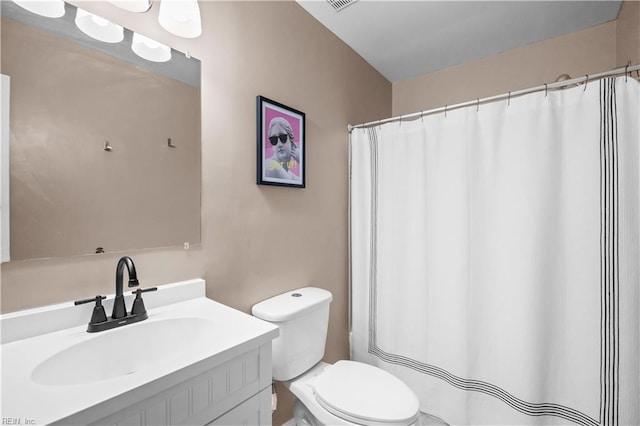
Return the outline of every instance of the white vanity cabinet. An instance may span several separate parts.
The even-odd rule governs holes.
[[[271,344],[269,343],[213,367],[142,401],[90,424],[96,425],[149,426],[172,425],[271,425]],[[80,413],[64,420],[60,424],[89,424],[82,421],[83,413]],[[104,407],[113,410],[115,407]]]
[[[88,333],[86,323],[91,316],[93,307],[69,303],[0,315],[0,326],[2,330],[0,398],[3,417],[16,424],[43,425],[124,425],[150,426],[173,425],[271,425],[272,341],[279,335],[277,326],[206,298],[204,280],[197,279],[162,286],[145,297],[149,319],[98,333]],[[110,311],[113,299],[113,294],[103,302],[106,310]],[[126,297],[126,306],[132,306],[133,294]]]

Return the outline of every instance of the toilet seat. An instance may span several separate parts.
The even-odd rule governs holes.
[[[355,423],[367,425],[409,425],[414,423],[419,415],[419,406],[418,399],[410,388],[400,380],[386,371],[363,363],[351,361],[338,361],[315,378],[313,383],[314,393],[317,401],[324,409],[341,418]]]

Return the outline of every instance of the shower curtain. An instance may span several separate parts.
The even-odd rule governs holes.
[[[640,425],[639,169],[640,83],[624,76],[593,81],[569,89],[548,91],[372,127],[353,129],[350,136],[350,247],[352,358],[385,368],[402,379],[417,393],[423,410],[453,425],[527,425],[531,424]]]

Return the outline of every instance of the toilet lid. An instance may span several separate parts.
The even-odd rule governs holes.
[[[409,425],[416,421],[419,413],[419,405],[417,397],[411,389],[399,379],[382,369],[362,363],[351,361],[338,361],[316,378],[313,385],[317,401],[331,413],[347,420],[362,424],[388,424]]]

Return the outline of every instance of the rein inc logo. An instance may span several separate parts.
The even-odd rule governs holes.
[[[5,425],[35,425],[36,423],[34,419],[27,418],[13,417],[3,417],[1,418],[1,422],[0,424]]]

